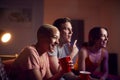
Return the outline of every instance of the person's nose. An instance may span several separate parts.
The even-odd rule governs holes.
[[[107,42],[108,42],[108,37],[105,37],[104,41]]]
[[[59,44],[59,39],[56,39],[56,44]]]
[[[69,34],[73,34],[73,31],[71,30],[69,30]]]
[[[108,37],[105,37],[105,40],[108,41]]]

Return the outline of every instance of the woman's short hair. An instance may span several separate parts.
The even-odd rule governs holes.
[[[55,29],[59,31],[55,26],[49,24],[45,24],[41,26],[40,26],[37,32],[37,39],[38,39],[44,36],[45,37],[52,37],[53,35],[53,30],[55,30]]]

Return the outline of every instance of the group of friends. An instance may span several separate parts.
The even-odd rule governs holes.
[[[32,45],[29,45],[22,49],[19,55],[15,60],[12,65],[12,68],[9,76],[10,80],[79,80],[79,71],[88,71],[91,73],[90,78],[91,76],[91,80],[94,80],[95,75],[93,75],[97,68],[101,66],[102,66],[102,72],[101,70],[102,75],[100,77],[99,75],[99,80],[105,80],[107,79],[108,71],[108,52],[106,48],[106,46],[108,42],[108,30],[104,27],[96,26],[92,28],[89,32],[88,37],[88,42],[83,43],[80,47],[76,45],[77,41],[76,39],[73,43],[74,44],[71,44],[71,40],[73,32],[72,30],[72,26],[70,18],[65,18],[67,17],[63,18],[59,18],[54,21],[52,25],[50,24],[44,24],[40,26],[37,32],[37,43]],[[59,59],[66,56],[70,56],[71,60],[66,64],[70,66],[72,70],[70,72],[66,72],[61,66],[59,63]],[[75,60],[75,63],[73,63],[74,61],[72,60]]]

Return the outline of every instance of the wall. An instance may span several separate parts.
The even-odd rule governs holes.
[[[0,0],[0,8],[1,14],[2,16],[0,16],[0,29],[3,29],[12,33],[12,40],[7,44],[1,44],[0,47],[0,54],[10,54],[19,53],[22,48],[26,45],[28,45],[32,44],[36,42],[36,31],[38,28],[43,22],[43,0],[9,0],[11,1],[7,0]],[[11,12],[12,10],[12,14],[16,14],[11,16]],[[26,20],[26,18],[30,18],[30,20]],[[27,15],[24,13],[28,13]],[[6,15],[6,16],[3,17],[3,16],[4,15]],[[3,14],[3,15],[2,15],[2,12]],[[9,14],[10,12],[10,16]],[[16,16],[17,15],[17,18]]]
[[[119,0],[58,0],[44,0],[44,23],[52,23],[56,18],[61,17],[70,17],[72,19],[77,19],[84,20],[84,35],[85,39],[83,40],[87,41],[88,30],[89,31],[94,25],[98,25],[105,26],[109,29],[110,36],[109,34],[109,41],[108,48],[109,52],[113,53],[117,53],[118,55],[118,62],[120,61],[120,54],[119,56],[120,48],[120,43],[119,45],[120,37],[119,38],[120,30],[120,21],[120,9]],[[120,63],[118,63],[118,70],[120,76]],[[113,64],[114,66],[114,63]]]

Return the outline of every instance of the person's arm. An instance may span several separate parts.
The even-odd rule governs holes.
[[[59,62],[57,56],[49,56],[50,66],[50,68],[53,74],[57,74],[55,73],[59,72],[60,68]]]
[[[44,80],[42,79],[49,80],[59,80],[62,76],[64,73],[65,72],[61,71],[57,73],[54,75],[52,75],[52,74],[49,67],[48,66],[45,77],[43,79],[41,72],[40,74],[40,70],[38,69],[29,70],[27,73],[28,76],[27,77],[28,80]]]
[[[60,68],[58,57],[57,58],[58,50],[56,46],[54,52],[48,52],[49,58],[50,67],[52,74],[57,74],[55,73],[59,72]]]
[[[107,78],[108,74],[108,53],[105,49],[104,53],[103,66],[103,75],[100,80],[105,80]]]
[[[53,76],[51,73],[50,68],[48,68],[46,73],[46,77],[45,75],[46,79],[44,80],[58,80],[62,77],[65,72],[62,70],[61,70],[55,74]]]
[[[28,76],[27,77],[28,80],[43,80],[42,75],[43,74],[41,74],[39,69],[32,69],[34,70],[29,70],[26,72]]]
[[[72,60],[77,54],[78,52],[78,47],[76,46],[77,40],[75,40],[72,46],[69,46],[71,52],[69,56],[71,57]]]
[[[78,70],[80,71],[84,71],[86,67],[85,66],[85,60],[87,56],[87,51],[83,48],[82,47],[78,54]]]
[[[47,79],[45,80],[58,80],[62,77],[63,77],[64,74],[64,78],[66,74],[67,77],[65,78],[67,78],[71,80],[76,80],[80,77],[78,77],[71,72],[67,72],[65,69],[67,68],[64,69],[64,67],[62,68],[55,74],[51,77],[50,78],[51,74],[50,68],[48,68],[46,76]],[[67,65],[71,66],[71,62],[70,62],[68,63],[67,64]]]

